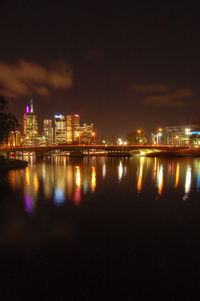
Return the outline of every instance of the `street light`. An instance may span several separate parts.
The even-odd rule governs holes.
[[[96,136],[95,132],[91,132],[92,140],[93,140],[92,143],[95,143],[95,134]]]
[[[162,128],[158,128],[158,130],[157,130],[157,145],[159,145],[160,144],[160,139],[162,135],[162,131],[164,130]],[[160,137],[160,138],[159,137]]]
[[[188,135],[190,134],[190,130],[191,129],[187,128],[185,129],[185,133],[187,137],[187,145],[189,145],[189,140]]]
[[[180,141],[179,139],[178,141],[179,137],[177,134],[175,137],[176,138],[178,143],[176,144],[180,145]]]
[[[138,143],[139,145],[142,141],[141,136],[141,129],[139,129],[137,130],[138,136]]]
[[[78,132],[77,131],[76,136],[78,139],[78,144],[80,144],[80,133]]]

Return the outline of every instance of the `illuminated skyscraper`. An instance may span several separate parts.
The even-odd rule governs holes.
[[[26,108],[26,112],[24,115],[24,137],[25,135],[24,144],[27,145],[35,145],[37,144],[38,132],[37,116],[34,114],[33,105],[33,99],[31,99],[30,102],[30,109],[28,105]]]
[[[92,144],[94,141],[94,135],[93,124],[88,124],[84,123],[83,126],[80,127],[80,137],[81,143],[86,144]]]
[[[47,145],[52,145],[53,143],[53,131],[52,120],[50,119],[45,119],[44,122],[44,131],[43,129],[45,140]]]
[[[67,115],[67,124],[66,122],[67,128],[67,138],[66,140],[68,144],[70,144],[79,143],[80,139],[80,132],[79,134],[80,128],[80,115],[78,114],[75,114],[71,115]]]
[[[65,144],[66,142],[66,120],[64,115],[60,114],[54,116],[54,141],[56,145],[59,144]]]

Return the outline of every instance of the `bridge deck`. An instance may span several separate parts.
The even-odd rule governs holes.
[[[175,151],[192,149],[186,146],[182,146],[160,145],[122,145],[124,146],[118,145],[69,145],[65,144],[67,145],[62,145],[40,146],[27,146],[5,147],[0,147],[0,152],[2,153],[19,152],[17,151],[26,152],[31,152],[42,153],[44,154],[52,151],[56,151],[56,150],[73,152],[74,151],[88,151],[93,149],[96,150],[100,150],[108,152],[128,152],[136,150],[141,150],[168,151],[172,152]]]

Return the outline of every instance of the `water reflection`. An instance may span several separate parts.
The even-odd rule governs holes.
[[[122,180],[123,172],[123,165],[121,160],[120,160],[118,168],[118,180],[121,181]]]
[[[106,165],[104,161],[102,169],[102,177],[105,178],[106,176]]]
[[[74,205],[78,206],[80,204],[81,200],[81,179],[80,166],[75,166],[74,168],[75,182],[74,197]]]
[[[91,188],[94,193],[96,186],[96,170],[95,166],[92,166],[91,169],[92,169],[91,174]]]
[[[192,170],[190,165],[188,165],[186,173],[185,184],[185,195],[183,196],[183,200],[187,200],[188,198],[191,187],[192,174]]]
[[[177,162],[176,168],[176,172],[175,181],[174,188],[177,188],[179,183],[179,177],[180,171],[179,173],[180,168],[180,164],[178,163]]]
[[[163,188],[163,165],[161,164],[159,165],[157,171],[158,169],[156,183],[158,190],[158,195],[161,196]]]
[[[136,188],[137,194],[146,194],[149,188],[151,192],[155,194],[155,198],[163,196],[163,190],[167,194],[169,190],[176,192],[180,195],[180,200],[185,200],[189,199],[192,187],[196,189],[196,193],[200,191],[200,159],[172,159],[136,157],[127,160],[118,158],[98,158],[70,159],[66,157],[58,156],[48,158],[44,161],[36,162],[34,157],[29,156],[28,159],[30,163],[26,169],[22,170],[11,170],[9,173],[9,181],[10,185],[13,190],[23,194],[25,212],[29,213],[33,213],[37,207],[38,202],[42,199],[52,201],[55,206],[61,206],[70,201],[76,206],[80,206],[90,193],[97,193],[97,185],[99,191],[107,186],[106,194],[114,193],[117,184],[124,191],[129,190],[133,195]]]
[[[145,158],[144,157],[140,157],[139,173],[138,175],[137,186],[137,193],[139,194],[142,188],[142,183],[143,171],[143,167]]]

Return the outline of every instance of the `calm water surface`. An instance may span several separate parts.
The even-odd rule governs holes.
[[[27,213],[33,213],[37,211],[37,207],[41,199],[51,202],[56,206],[64,206],[67,202],[76,206],[83,206],[87,199],[92,197],[94,201],[99,195],[111,198],[115,196],[116,190],[125,196],[129,196],[133,202],[142,196],[144,200],[150,198],[158,199],[163,197],[168,198],[173,193],[177,200],[190,201],[194,196],[199,198],[198,193],[200,190],[200,159],[165,159],[138,157],[129,159],[109,158],[100,158],[90,157],[82,159],[71,159],[59,156],[36,163],[35,157],[27,158],[29,161],[29,167],[23,170],[14,170],[10,171],[8,177],[10,186],[14,192],[19,193],[24,202],[24,208]]]
[[[40,296],[42,300],[94,300],[109,300],[113,298],[121,300],[131,300],[135,297],[145,298],[151,295],[157,296],[163,300],[177,300],[187,293],[192,294],[198,286],[200,267],[200,159],[186,158],[174,159],[135,157],[124,159],[119,158],[89,157],[82,159],[57,156],[36,162],[34,157],[27,158],[30,164],[26,169],[9,171],[6,184],[1,189],[1,258],[2,270],[5,275],[2,285],[5,296],[17,300]]]

